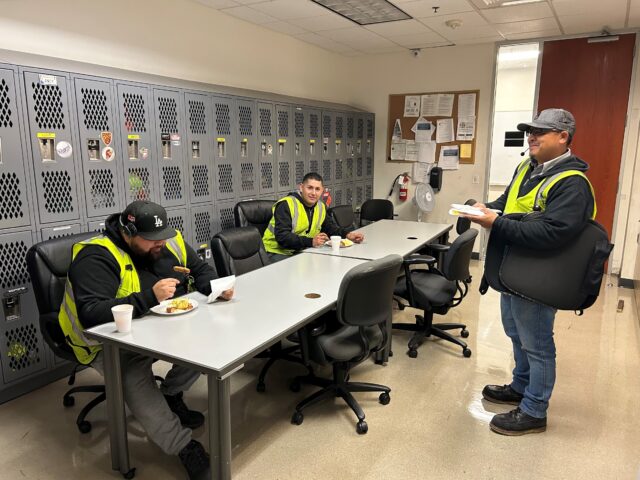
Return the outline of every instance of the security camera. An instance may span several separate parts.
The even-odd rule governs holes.
[[[421,53],[421,49],[417,48],[410,50],[413,57],[418,57]]]

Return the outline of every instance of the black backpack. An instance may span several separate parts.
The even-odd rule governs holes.
[[[514,294],[526,299],[562,310],[574,310],[580,312],[594,304],[598,296],[604,272],[604,266],[613,247],[608,238],[606,230],[597,222],[590,220],[582,231],[573,240],[558,248],[551,250],[537,250],[506,244],[489,238],[485,261],[485,271],[480,287],[481,294],[485,294],[489,286],[500,292]],[[510,214],[509,218],[522,221],[535,221],[541,218],[541,212],[533,212],[528,214]]]

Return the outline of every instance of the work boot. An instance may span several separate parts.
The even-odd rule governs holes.
[[[519,407],[509,412],[495,415],[490,423],[490,428],[495,432],[503,435],[516,436],[531,433],[538,433],[546,431],[546,418],[539,418],[533,417],[525,413]]]
[[[211,480],[210,459],[202,444],[195,440],[191,440],[178,454],[179,458],[187,472],[190,480]]]
[[[486,385],[482,392],[483,397],[487,400],[493,403],[519,405],[523,397],[523,395],[512,389],[510,385]]]
[[[187,428],[194,429],[203,425],[204,421],[204,416],[202,413],[188,409],[183,400],[183,392],[179,392],[177,395],[164,395],[165,398],[169,407],[179,418],[182,425]]]

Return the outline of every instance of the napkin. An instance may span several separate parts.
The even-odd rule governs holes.
[[[229,290],[230,288],[234,287],[236,278],[235,274],[230,276],[224,277],[212,280],[210,282],[212,292],[207,299],[207,303],[212,303],[216,301],[223,291]]]
[[[484,212],[478,208],[472,206],[460,204],[451,204],[451,208],[448,214],[456,216],[463,214],[473,216],[483,216]],[[497,213],[501,213],[501,210],[497,210],[489,209]]]

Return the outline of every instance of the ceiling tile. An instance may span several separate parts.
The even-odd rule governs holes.
[[[586,14],[567,16],[559,16],[558,18],[562,26],[565,33],[569,35],[585,33],[592,33],[601,31],[605,26],[609,29],[620,29],[624,27],[626,12],[610,12],[606,15],[598,15]]]
[[[415,18],[419,18],[439,16],[456,13],[465,12],[470,12],[474,10],[467,0],[449,0],[443,1],[427,0],[395,1],[391,1],[408,14]],[[439,6],[436,14],[433,10],[433,6]]]
[[[500,33],[505,34],[520,33],[538,31],[551,30],[556,29],[560,33],[558,25],[554,17],[536,20],[522,21],[509,23],[495,24],[494,26]]]
[[[490,26],[479,14],[472,12],[468,12],[464,13],[455,14],[438,17],[424,18],[419,20],[448,40],[465,39],[476,37],[492,37],[499,34],[495,27]],[[462,21],[462,25],[454,29],[447,26],[445,22],[454,19]]]
[[[496,23],[519,22],[528,20],[532,20],[544,18],[553,17],[553,12],[547,3],[540,3],[536,4],[532,4],[518,5],[482,10],[482,14],[489,22]]]
[[[361,50],[366,54],[383,54],[396,53],[408,50],[404,47],[396,46],[393,47],[382,47],[380,48],[376,47],[368,49],[366,48]],[[411,52],[407,52],[408,54]]]
[[[315,33],[310,32],[305,34],[295,35],[295,38],[335,52],[342,53],[353,51],[356,50],[349,46],[326,37],[324,37]]]
[[[196,2],[209,7],[216,9],[227,8],[237,6],[240,4],[233,0],[195,0]]]
[[[289,35],[296,35],[305,33],[307,31],[299,27],[290,23],[282,21],[267,23],[261,25],[272,30]]]
[[[502,35],[492,26],[477,26],[473,27],[470,27],[466,29],[463,27],[453,30],[447,27],[438,32],[446,39],[458,43],[458,40],[467,40],[475,38],[489,37],[503,39]]]
[[[326,15],[328,10],[308,0],[272,0],[274,1],[260,3],[252,5],[254,9],[278,19],[288,19],[309,17]]]
[[[394,46],[394,44],[385,38],[359,27],[353,27],[349,28],[320,32],[323,36],[354,47],[367,46],[367,47],[376,46],[382,47],[385,46]]]
[[[475,37],[463,39],[458,39],[453,42],[457,45],[471,45],[487,43],[492,43],[504,40],[504,38],[500,36],[491,36],[487,37],[483,36],[484,37]]]
[[[476,12],[464,12],[455,14],[444,15],[433,17],[422,18],[418,20],[430,28],[434,29],[442,27],[446,28],[448,30],[452,30],[448,27],[446,27],[445,22],[449,20],[456,19],[460,20],[464,23],[458,29],[471,27],[488,25],[485,19]]]
[[[618,12],[626,14],[627,0],[553,0],[552,4],[558,16],[584,15],[591,16],[595,19],[598,16],[612,12]]]
[[[265,3],[272,0],[233,0],[239,4],[248,5],[250,5],[258,3]]]
[[[548,37],[553,37],[561,35],[559,28],[554,29],[535,32],[530,32],[505,34],[506,38],[509,40],[538,39]]]
[[[418,21],[413,19],[411,20],[403,20],[378,24],[369,25],[364,28],[383,36],[388,37],[396,35],[415,34],[427,32],[430,30],[425,25]]]
[[[425,33],[387,37],[393,42],[407,48],[420,48],[425,45],[442,42],[444,41],[443,37],[434,32],[430,31]]]
[[[236,7],[219,10],[222,12],[234,16],[243,20],[257,24],[271,23],[277,21],[277,19],[258,11],[251,8],[247,6],[239,6],[241,7]]]
[[[322,16],[303,18],[298,18],[290,22],[309,31],[315,32],[351,27],[355,25],[354,23],[336,14],[331,14]]]

